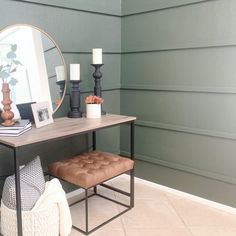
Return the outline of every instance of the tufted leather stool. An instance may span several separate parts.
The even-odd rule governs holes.
[[[75,157],[56,162],[48,166],[49,174],[53,176],[73,184],[77,185],[85,190],[85,198],[81,200],[85,200],[85,227],[86,227],[85,231],[74,226],[72,227],[87,235],[92,232],[109,222],[113,219],[121,215],[134,206],[134,190],[133,192],[134,176],[133,172],[134,170],[134,161],[130,159],[106,152],[94,151],[92,152],[83,153]],[[105,222],[89,231],[88,226],[88,198],[94,195],[96,195],[112,201],[126,207],[126,209]],[[103,182],[113,178],[122,174],[129,171],[130,173],[130,191],[129,193],[105,184]],[[97,185],[100,185],[130,197],[130,204],[128,205],[117,201],[108,197],[102,195],[97,192]],[[94,193],[88,197],[88,189],[93,187]]]

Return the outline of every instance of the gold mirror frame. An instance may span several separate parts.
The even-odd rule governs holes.
[[[58,110],[62,103],[64,99],[66,93],[67,81],[67,70],[65,61],[61,51],[58,45],[55,41],[48,33],[41,29],[35,26],[28,24],[13,24],[15,25],[10,25],[6,27],[5,27],[1,30],[0,31],[0,35],[4,32],[8,30],[16,28],[17,30],[17,27],[24,27],[28,28],[33,29],[39,32],[43,35],[46,36],[51,43],[54,44],[55,48],[56,48],[59,55],[60,55],[60,59],[62,64],[63,67],[64,65],[64,77],[65,81],[64,90],[59,102],[58,102],[56,107],[52,111],[53,115]],[[49,86],[49,82],[48,80],[48,84]],[[48,101],[51,102],[52,105],[52,101]],[[56,83],[55,86],[57,86]]]

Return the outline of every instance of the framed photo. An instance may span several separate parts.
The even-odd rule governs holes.
[[[49,102],[40,102],[32,104],[31,105],[31,106],[33,114],[36,127],[37,128],[39,128],[46,125],[53,123],[52,113],[50,109]]]

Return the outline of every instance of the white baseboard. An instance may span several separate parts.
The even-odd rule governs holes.
[[[232,207],[216,202],[197,196],[191,194],[178,190],[168,187],[158,184],[145,180],[135,177],[135,181],[146,184],[148,186],[156,188],[162,191],[174,194],[179,196],[193,201],[210,207],[227,212],[236,215],[236,208]]]
[[[141,179],[142,178],[135,177],[135,182],[143,183],[144,184],[151,187],[156,188],[162,191],[169,193],[174,194],[179,196],[190,200],[207,206],[220,210],[224,211],[228,213],[235,214],[236,216],[236,208],[231,207],[220,203],[205,199],[206,198],[199,197],[185,192],[168,187],[145,180]],[[67,199],[74,197],[83,192],[83,190],[82,189],[79,189],[75,190],[66,194]],[[125,178],[129,178],[129,175],[125,174],[124,174],[121,176],[115,177],[118,178],[120,177]]]

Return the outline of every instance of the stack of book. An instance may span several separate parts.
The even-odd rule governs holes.
[[[32,128],[32,124],[31,124],[30,120],[26,119],[23,119],[18,121],[12,126],[4,126],[0,125],[0,136],[10,136],[15,137],[20,135],[24,133]]]

